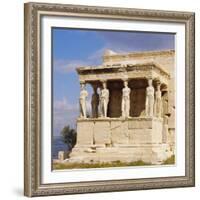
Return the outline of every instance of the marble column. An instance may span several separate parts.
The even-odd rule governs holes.
[[[124,88],[122,90],[122,102],[121,107],[122,113],[122,117],[129,117],[130,115],[130,93],[131,91],[129,87],[128,86],[128,82],[126,79],[124,82]]]
[[[80,118],[87,118],[87,111],[86,104],[86,100],[88,96],[88,93],[85,88],[85,83],[82,83],[80,84],[81,88],[79,100],[80,110]]]
[[[146,117],[153,117],[154,115],[154,88],[152,84],[152,79],[148,79],[148,87],[146,89],[146,96],[145,107],[145,111]]]

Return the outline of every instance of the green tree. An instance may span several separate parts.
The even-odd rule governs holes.
[[[76,137],[77,133],[75,129],[70,128],[69,124],[68,126],[66,126],[62,129],[61,134],[63,138],[63,141],[69,145],[70,150],[73,148],[76,143]]]

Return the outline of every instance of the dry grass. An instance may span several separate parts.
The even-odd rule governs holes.
[[[112,167],[116,167],[133,166],[140,166],[151,165],[151,163],[146,163],[141,160],[137,160],[139,161],[131,162],[126,162],[116,161],[112,162],[92,163],[55,163],[53,164],[53,168],[54,170],[63,169],[69,169],[86,168],[101,168]]]
[[[73,169],[90,168],[100,168],[117,167],[134,166],[143,166],[152,165],[151,163],[147,163],[141,160],[140,160],[133,162],[122,162],[118,160],[119,161],[110,162],[92,163],[58,163],[53,163],[53,168],[54,170],[65,169]],[[172,155],[172,156],[162,162],[162,165],[166,165],[175,164],[175,155]]]
[[[165,165],[175,164],[175,155],[173,155],[164,161],[163,162],[162,164]]]

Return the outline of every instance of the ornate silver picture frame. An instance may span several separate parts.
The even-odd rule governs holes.
[[[195,185],[195,31],[195,13],[188,12],[149,10],[126,8],[98,7],[73,5],[36,3],[25,3],[24,8],[24,68],[25,72],[24,83],[24,95],[25,99],[24,112],[24,192],[25,196],[37,196],[122,191],[148,189],[182,187],[190,187]],[[174,50],[135,52],[124,54],[124,52],[115,52],[115,48],[102,53],[103,61],[100,66],[75,67],[75,71],[79,77],[81,88],[79,100],[80,112],[76,119],[77,133],[75,145],[72,150],[71,156],[67,157],[64,151],[56,152],[58,159],[52,159],[50,146],[53,145],[52,138],[52,128],[54,124],[52,104],[47,102],[46,92],[52,96],[54,69],[50,69],[54,61],[52,53],[55,29],[69,29],[73,32],[78,27],[84,31],[96,30],[105,31],[106,27],[102,24],[108,22],[109,31],[117,31],[133,33],[134,29],[131,24],[139,27],[136,32],[144,25],[155,27],[144,30],[153,34],[156,27],[169,26],[168,34],[173,34],[174,41],[173,45]],[[173,123],[178,127],[178,123],[184,123],[184,133],[180,133],[180,129],[175,129],[176,134],[172,131],[168,133],[168,120],[172,114],[159,105],[159,97],[164,99],[166,94],[175,91],[173,109],[177,108]],[[93,99],[91,105],[91,116],[86,114],[86,94],[85,83],[91,84],[94,90]],[[172,59],[177,68],[172,74],[161,67],[170,65]],[[169,79],[174,76],[174,90],[168,89]],[[134,92],[139,86],[138,99],[132,104],[132,96],[138,96]],[[184,82],[183,97],[179,91],[180,80]],[[46,25],[51,22],[42,20],[48,18],[54,20],[50,30]],[[107,139],[106,133],[120,134],[120,138],[116,136]],[[122,132],[111,131],[119,127],[128,138],[123,139]],[[81,155],[80,163],[70,163],[74,158],[77,162],[77,155]],[[96,20],[102,29],[91,25]],[[100,136],[103,129],[110,130],[104,133],[103,140]],[[175,155],[175,161],[169,161],[168,157]],[[172,139],[167,139],[167,134],[175,134]],[[81,27],[79,20],[86,24],[87,28]],[[135,143],[136,139],[142,141],[149,140],[145,143]],[[139,168],[141,174],[136,177],[135,173]],[[153,170],[158,168],[161,169],[158,175]],[[66,173],[64,178],[55,174]],[[178,104],[184,105],[184,109],[179,109]],[[45,56],[45,50],[48,50],[50,56]],[[145,170],[149,170],[150,175],[146,176]],[[91,178],[87,178],[86,173],[92,174]],[[115,174],[106,177],[106,170],[110,174]],[[45,80],[50,80],[50,85],[46,84]],[[62,24],[71,23],[68,27]],[[120,154],[122,150],[128,154]],[[173,165],[164,166],[168,162]],[[49,115],[50,121],[45,122]],[[119,96],[118,100],[113,96],[112,95]],[[157,132],[159,126],[162,131]],[[183,99],[182,103],[176,101]],[[49,110],[44,108],[49,105]],[[112,152],[117,149],[117,154]],[[140,64],[140,60],[146,61]],[[97,87],[100,91],[97,95]],[[145,130],[142,126],[148,126]],[[119,27],[120,23],[125,25]],[[50,152],[48,156],[45,152]],[[109,164],[104,162],[109,160]],[[61,18],[62,23],[58,22]],[[159,137],[155,138],[156,133]],[[180,138],[182,142],[178,143]],[[142,106],[138,104],[142,102]]]

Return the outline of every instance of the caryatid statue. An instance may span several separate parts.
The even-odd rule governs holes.
[[[103,88],[101,89],[100,98],[100,111],[101,117],[107,117],[107,113],[109,98],[109,91],[106,87],[106,82],[103,82]]]
[[[157,86],[157,89],[155,93],[155,100],[154,109],[154,113],[156,117],[161,117],[162,111],[162,97],[160,88],[160,84],[158,81],[156,88]]]
[[[85,84],[83,83],[81,83],[81,88],[79,100],[80,108],[80,116],[81,118],[85,118],[87,117],[86,113],[87,115],[86,108],[86,100],[88,96],[88,93],[85,88]]]
[[[154,109],[154,87],[152,85],[152,79],[149,79],[148,82],[148,87],[146,89],[146,96],[145,109],[146,117],[153,117],[154,111],[153,113]]]
[[[131,91],[129,87],[128,86],[128,82],[126,81],[124,81],[124,87],[122,91],[122,103],[121,107],[122,113],[122,117],[129,117],[130,115],[130,91]]]
[[[97,118],[98,116],[98,112],[99,98],[99,94],[97,92],[97,86],[95,85],[93,85],[93,89],[94,93],[93,93],[91,102],[92,112],[92,116],[93,118]]]

